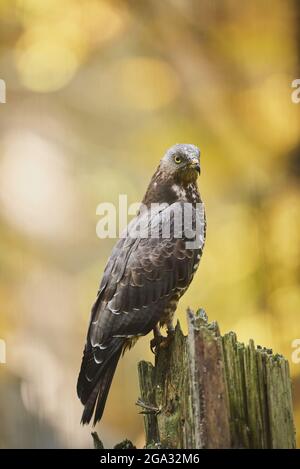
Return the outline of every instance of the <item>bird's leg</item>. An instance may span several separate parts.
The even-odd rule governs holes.
[[[170,335],[171,339],[175,334],[175,327],[174,327],[172,318],[170,318],[167,322],[167,330],[168,338]]]
[[[159,346],[163,348],[167,348],[173,339],[175,334],[175,328],[173,324],[172,318],[169,318],[167,322],[166,321],[167,331],[167,337],[163,337],[163,342],[162,340]]]
[[[160,331],[159,325],[157,324],[154,329],[153,327],[154,338],[150,341],[150,346],[151,350],[155,355],[157,352],[158,348],[167,348],[171,342],[173,338],[175,333],[175,329],[173,324],[172,319],[169,319],[166,324],[167,328],[167,337],[163,336]]]
[[[156,354],[156,350],[164,340],[166,338],[161,334],[159,324],[155,324],[157,325],[153,328],[153,333],[154,337],[153,338],[150,342],[150,348],[153,353]]]

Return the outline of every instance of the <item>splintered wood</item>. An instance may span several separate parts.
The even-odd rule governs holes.
[[[290,375],[288,362],[284,357],[262,347],[255,347],[253,340],[247,345],[239,343],[235,333],[231,332],[221,337],[217,323],[208,323],[206,313],[202,310],[195,314],[188,310],[188,319],[189,331],[188,336],[184,336],[178,323],[174,338],[167,348],[160,348],[155,358],[155,366],[148,362],[142,361],[138,366],[141,395],[137,403],[144,416],[146,448],[295,448],[295,431],[293,416]]]

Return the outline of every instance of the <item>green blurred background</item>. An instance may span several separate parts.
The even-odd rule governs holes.
[[[180,303],[177,313],[185,330],[185,307],[205,307],[211,321],[217,319],[223,333],[234,329],[241,341],[253,340],[284,354],[291,363],[292,341],[300,336],[300,222],[299,218],[300,142],[300,106],[291,102],[291,82],[300,76],[300,4],[295,0],[216,1],[178,0],[111,1],[89,0],[0,0],[0,76],[7,84],[7,104],[0,106],[0,276],[0,337],[7,342],[7,365],[0,365],[0,447],[91,447],[90,428],[79,426],[81,408],[75,388],[90,311],[105,264],[115,241],[96,238],[96,207],[101,201],[117,202],[119,193],[128,195],[129,203],[139,201],[160,158],[167,148],[177,142],[195,143],[202,150],[202,172],[200,189],[207,208],[208,230],[207,244],[200,268],[189,290]],[[134,403],[139,395],[136,362],[142,358],[152,360],[148,338],[144,338],[120,361],[103,420],[97,429],[107,447],[127,436],[141,447],[143,443],[143,422]],[[300,436],[300,364],[291,364],[296,421]]]

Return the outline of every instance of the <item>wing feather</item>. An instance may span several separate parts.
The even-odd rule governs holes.
[[[140,236],[132,236],[132,230],[136,229],[144,214],[139,216],[129,225],[127,237],[120,239],[113,250],[111,256],[105,269],[96,300],[91,312],[91,319],[80,373],[78,381],[78,394],[83,404],[91,401],[95,402],[94,390],[101,376],[107,376],[111,378],[112,374],[106,371],[110,362],[115,362],[114,357],[119,356],[128,336],[145,335],[158,323],[166,306],[178,288],[183,290],[187,288],[192,278],[194,266],[201,249],[192,250],[186,248],[185,239],[166,238],[162,236],[166,228],[165,224],[170,220],[171,234],[173,233],[176,211],[183,208],[178,202],[153,214],[149,219],[148,224],[159,224],[158,238],[147,238]]]

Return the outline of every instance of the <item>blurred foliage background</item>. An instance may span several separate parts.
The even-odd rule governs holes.
[[[291,82],[300,75],[300,5],[296,0],[213,1],[181,0],[108,1],[94,0],[0,0],[0,76],[7,84],[7,104],[0,106],[0,247],[0,337],[7,342],[7,364],[0,367],[0,447],[91,447],[90,429],[79,426],[82,408],[76,396],[75,388],[90,311],[113,240],[99,240],[95,234],[97,204],[104,201],[117,203],[119,194],[128,194],[129,202],[139,201],[160,158],[168,147],[177,142],[195,143],[202,149],[201,193],[206,204],[208,220],[207,244],[199,271],[178,309],[178,316],[185,329],[185,307],[205,307],[210,319],[219,322],[222,331],[235,330],[241,341],[253,340],[283,354],[291,361],[292,341],[300,336],[300,221],[299,217],[300,141],[299,124],[300,106],[291,102]],[[141,447],[143,443],[143,423],[134,404],[139,394],[136,365],[140,358],[152,360],[148,338],[143,338],[119,365],[99,433],[107,447],[127,436]],[[291,364],[296,420],[300,436],[300,364]]]

